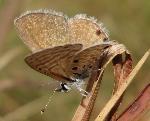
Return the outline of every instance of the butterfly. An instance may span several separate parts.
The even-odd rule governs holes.
[[[71,18],[69,18],[65,15],[63,13],[52,10],[40,10],[28,11],[24,13],[14,20],[15,27],[18,32],[20,37],[23,41],[29,48],[33,52],[25,58],[25,61],[29,66],[35,70],[52,78],[60,82],[61,87],[56,90],[63,91],[68,91],[72,85],[75,85],[79,91],[84,91],[81,87],[83,80],[87,79],[90,75],[96,62],[102,55],[106,47],[110,46],[110,42],[107,31],[105,29],[102,24],[97,22],[97,20],[92,17],[88,17],[84,14],[79,14]]]

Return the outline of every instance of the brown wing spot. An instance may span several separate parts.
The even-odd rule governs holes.
[[[77,70],[79,68],[77,67],[73,67],[72,70]]]
[[[87,67],[85,66],[87,65],[83,65],[83,68]]]
[[[92,65],[90,65],[89,68],[92,68]]]
[[[72,61],[75,63],[78,63],[80,61],[76,59],[77,60]]]
[[[106,37],[102,40],[105,41],[109,39]]]
[[[106,47],[103,48],[106,49],[110,46],[106,46]]]
[[[100,29],[99,28],[96,32],[96,35],[100,35],[102,33]]]
[[[103,34],[105,34],[99,29],[97,30],[96,31],[96,35],[100,36],[98,35]],[[108,40],[108,37],[106,37],[102,40],[104,41]]]
[[[41,71],[43,69],[39,68],[37,69]]]

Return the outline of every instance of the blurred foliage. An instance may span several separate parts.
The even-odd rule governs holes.
[[[0,90],[0,118],[10,113],[40,97],[46,95],[53,90],[53,86],[49,87],[48,83],[52,84],[56,82],[52,80],[52,79],[33,70],[24,63],[24,58],[29,52],[28,48],[25,46],[18,36],[14,28],[13,22],[14,18],[18,16],[23,12],[27,10],[31,10],[43,8],[48,8],[53,9],[57,11],[62,11],[70,17],[76,14],[81,13],[85,13],[90,16],[93,16],[102,22],[110,32],[110,38],[118,41],[126,45],[126,47],[131,51],[134,61],[135,65],[139,59],[150,46],[150,0],[128,0],[124,1],[118,0],[114,1],[106,0],[68,0],[22,0],[21,1],[17,0],[0,0],[0,28],[5,30],[5,35],[4,39],[0,39],[0,60],[3,55],[11,49],[21,47],[23,51],[1,70],[0,75],[0,85],[6,80],[10,80],[12,87]],[[72,117],[81,98],[81,96],[78,92],[73,90],[69,93],[61,94],[57,94],[53,99],[44,115],[40,115],[40,109],[37,113],[23,120],[26,121],[69,121]],[[125,99],[123,103],[120,111],[122,111],[127,105],[131,103],[138,94],[150,81],[150,59],[148,59],[144,66],[126,92]],[[110,98],[113,85],[113,71],[110,63],[110,66],[106,69],[100,91],[99,98],[97,99],[97,103],[93,112],[92,119],[96,116],[98,112],[104,105],[106,101]],[[2,25],[8,24],[5,20],[9,20],[10,24],[7,26],[7,31],[5,28],[1,28]],[[9,12],[13,10],[15,9],[14,15],[10,18]],[[17,4],[14,8],[8,6],[12,4],[12,5]],[[147,118],[143,117],[142,121],[148,121]],[[1,33],[4,31],[0,31],[0,38],[2,37]],[[45,100],[41,103],[45,104],[47,100]]]

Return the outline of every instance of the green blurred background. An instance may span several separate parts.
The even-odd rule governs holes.
[[[113,1],[107,0],[51,0],[0,0],[0,121],[66,121],[70,121],[81,99],[81,95],[76,91],[72,91],[68,93],[56,94],[53,98],[51,103],[49,104],[48,109],[42,116],[40,113],[40,109],[44,106],[47,101],[49,92],[50,94],[54,88],[55,83],[52,79],[33,70],[24,62],[24,58],[29,52],[28,48],[25,46],[18,36],[14,28],[13,22],[14,18],[18,16],[23,12],[30,10],[38,9],[43,8],[48,8],[53,9],[57,11],[61,11],[66,14],[70,17],[76,14],[81,13],[85,13],[90,16],[95,16],[99,20],[104,23],[105,27],[109,30],[110,36],[111,39],[115,39],[121,43],[125,44],[132,54],[134,61],[134,66],[142,56],[146,50],[150,47],[150,0],[117,0]],[[133,101],[138,94],[150,81],[150,59],[148,59],[143,67],[127,90],[123,103],[120,109],[120,112],[125,109],[125,107]],[[110,64],[105,71],[103,80],[99,95],[97,102],[93,111],[91,121],[97,116],[97,114],[102,108],[109,99],[111,95],[113,86],[113,74],[112,65]],[[150,121],[150,111],[140,120],[143,121]]]

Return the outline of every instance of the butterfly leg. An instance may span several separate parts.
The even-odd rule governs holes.
[[[85,97],[87,97],[89,93],[83,89],[81,88],[77,89],[79,90],[81,95]]]
[[[75,83],[75,86],[80,93],[81,95],[86,97],[89,93],[83,89],[82,90],[81,85],[84,83],[82,82],[79,82]]]

